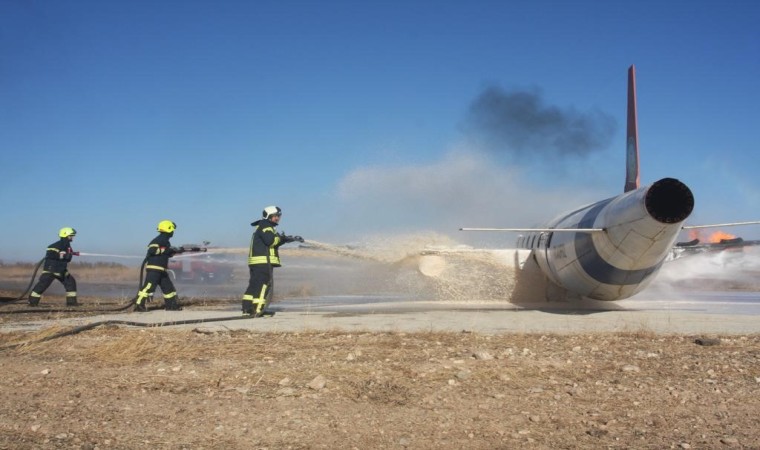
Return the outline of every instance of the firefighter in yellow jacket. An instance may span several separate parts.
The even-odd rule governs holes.
[[[60,240],[53,243],[48,246],[44,261],[43,272],[30,294],[29,301],[29,306],[38,306],[40,300],[45,290],[52,284],[53,280],[58,280],[63,284],[66,291],[66,306],[78,306],[77,300],[76,281],[72,275],[68,272],[67,267],[73,256],[78,256],[80,252],[74,252],[71,247],[71,242],[76,235],[76,230],[70,227],[65,227],[60,229],[59,234]]]
[[[168,262],[169,258],[182,251],[171,246],[169,239],[173,236],[176,226],[175,222],[164,220],[157,225],[158,236],[152,240],[148,246],[145,264],[145,280],[144,284],[138,293],[134,310],[140,312],[147,311],[146,302],[151,299],[157,287],[160,286],[163,294],[166,310],[181,310],[178,301],[176,290],[167,271]]]
[[[258,318],[263,314],[273,283],[273,268],[281,266],[278,249],[281,245],[295,241],[304,242],[300,236],[287,236],[275,232],[275,228],[280,222],[282,211],[278,206],[267,206],[262,213],[263,218],[250,224],[255,227],[250,244],[248,260],[250,277],[248,287],[242,299],[242,311],[244,315],[251,315]]]

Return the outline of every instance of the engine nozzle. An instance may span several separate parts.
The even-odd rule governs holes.
[[[656,220],[661,223],[670,224],[684,221],[693,211],[694,203],[694,198],[692,192],[685,184],[678,180],[673,178],[664,178],[651,185],[646,194],[645,199],[645,206],[648,213]]]

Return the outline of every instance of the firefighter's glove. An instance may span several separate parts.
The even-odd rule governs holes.
[[[289,236],[284,234],[285,233],[278,233],[278,236],[280,240],[280,245],[292,242],[292,237]]]

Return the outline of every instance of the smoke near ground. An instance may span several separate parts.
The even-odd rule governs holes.
[[[451,244],[449,240],[433,233],[402,236],[394,236],[395,240],[389,244],[379,240],[367,240],[362,246],[349,248],[320,243],[309,242],[312,248],[283,252],[282,257],[288,264],[280,270],[279,291],[285,297],[304,296],[356,295],[370,297],[378,295],[395,296],[414,301],[461,302],[510,302],[516,281],[516,271],[509,260],[489,251],[470,251]]]
[[[720,291],[731,290],[760,290],[760,280],[757,276],[760,272],[760,247],[747,247],[742,250],[728,250],[717,252],[708,252],[684,257],[665,263],[651,287],[660,291],[674,292],[688,290]]]
[[[600,111],[581,112],[571,108],[562,109],[556,106],[546,104],[538,91],[505,91],[495,86],[488,87],[471,103],[466,121],[466,128],[469,134],[491,151],[515,156],[517,161],[536,158],[551,158],[582,157],[609,147],[617,127],[615,118]]]

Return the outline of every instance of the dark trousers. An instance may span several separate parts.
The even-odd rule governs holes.
[[[143,286],[138,293],[136,303],[138,305],[143,305],[146,299],[151,299],[157,287],[160,286],[167,308],[171,309],[177,305],[177,293],[168,273],[166,271],[158,270],[146,269],[145,281]]]
[[[249,283],[242,300],[242,305],[243,313],[248,314],[260,313],[265,306],[272,283],[272,271],[270,266],[265,264],[249,265]],[[254,304],[257,306],[254,312]]]
[[[61,273],[43,272],[33,289],[30,295],[29,303],[32,305],[38,304],[41,297],[45,290],[51,285],[54,280],[57,280],[61,282],[66,290],[67,304],[76,304],[77,300],[76,283],[76,279],[67,272]]]

